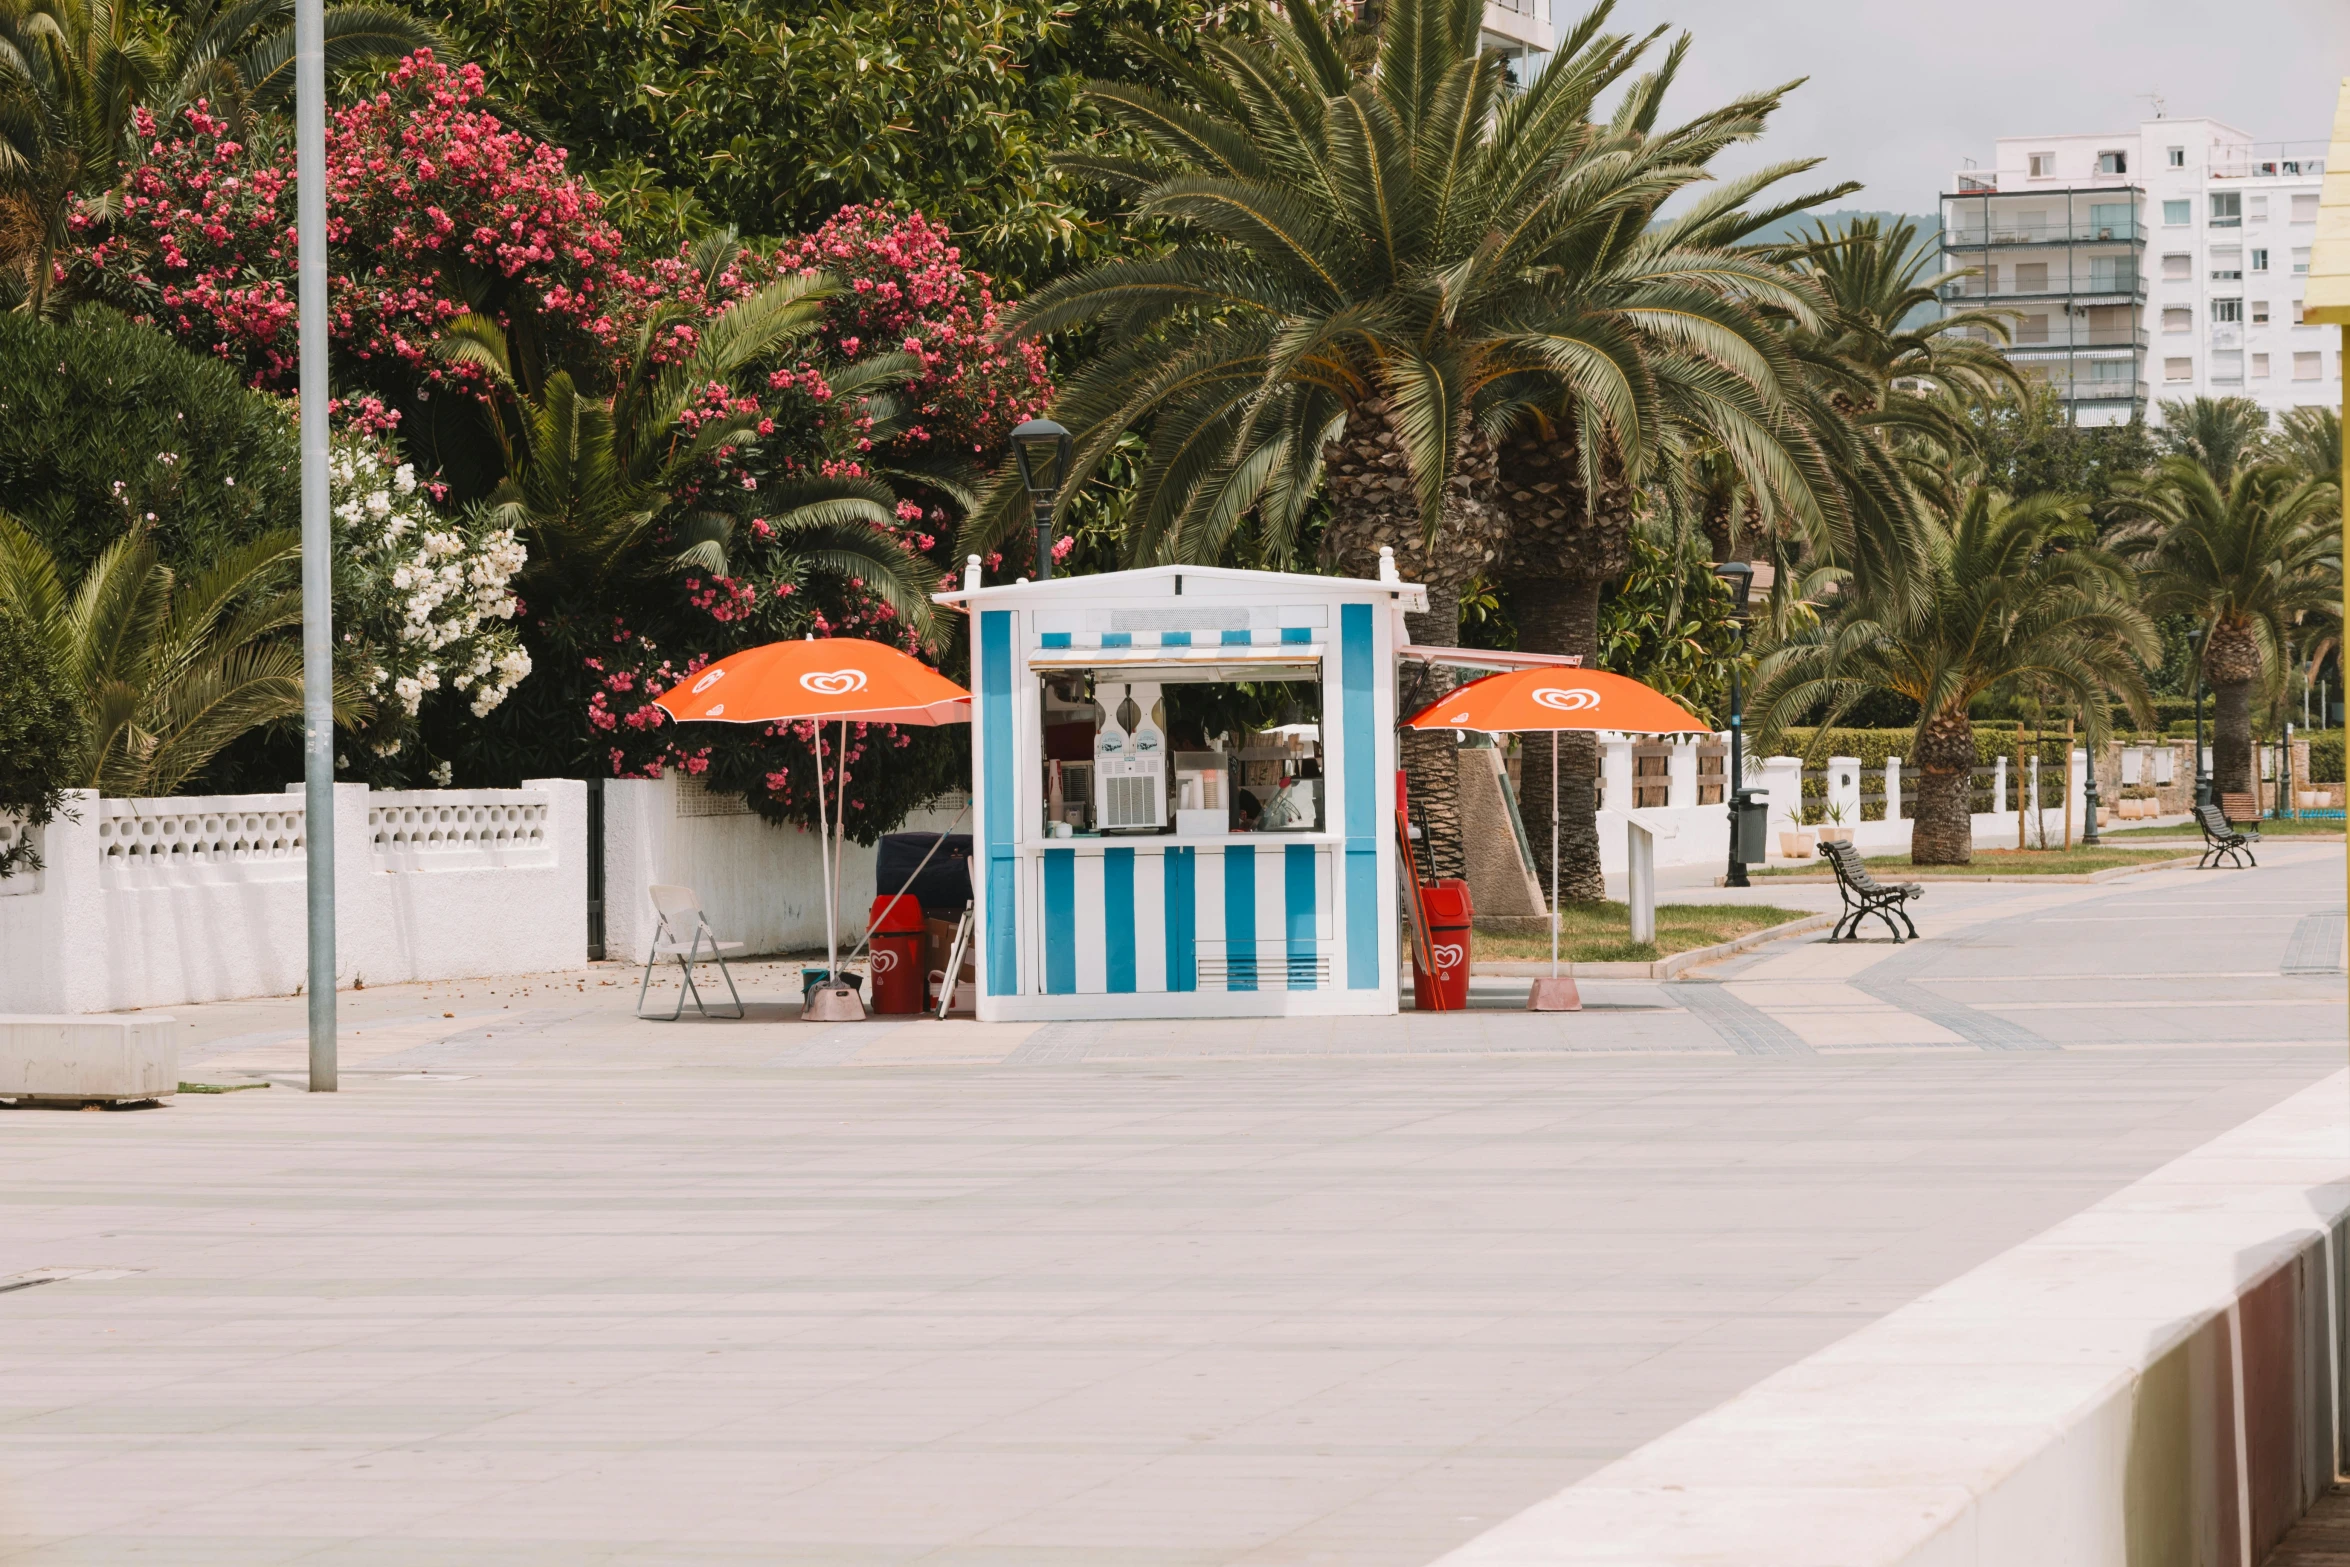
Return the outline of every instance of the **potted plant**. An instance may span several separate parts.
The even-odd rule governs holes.
[[[1819,836],[1824,841],[1837,841],[1850,844],[1853,840],[1854,828],[1846,823],[1846,810],[1840,802],[1829,802],[1823,808],[1824,825],[1819,829]]]
[[[1804,828],[1799,814],[1790,814],[1783,817],[1779,835],[1780,854],[1788,860],[1809,860],[1815,857],[1815,839],[1813,834]]]

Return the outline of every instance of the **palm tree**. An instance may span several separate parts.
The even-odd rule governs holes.
[[[1210,39],[1196,64],[1151,47],[1182,98],[1137,85],[1093,83],[1089,95],[1158,157],[1068,159],[1176,234],[1164,254],[1108,262],[1038,291],[1012,326],[1030,337],[1099,322],[1107,347],[1066,384],[1055,413],[1078,434],[1066,497],[1085,483],[1129,429],[1148,427],[1149,446],[1126,537],[1130,559],[1213,562],[1251,518],[1268,558],[1290,557],[1310,500],[1327,488],[1322,562],[1352,575],[1373,575],[1383,546],[1430,597],[1411,634],[1430,645],[1457,642],[1460,594],[1502,551],[1508,520],[1496,497],[1496,435],[1566,382],[1622,429],[1645,428],[1669,394],[1695,406],[1752,468],[1789,472],[1765,430],[1776,337],[1744,295],[1803,309],[1801,297],[1766,261],[1677,245],[1685,224],[1645,234],[1657,205],[1698,174],[1680,165],[1689,148],[1650,135],[1641,111],[1595,126],[1594,103],[1627,75],[1648,42],[1602,33],[1606,3],[1572,29],[1551,66],[1512,96],[1501,57],[1480,52],[1478,0],[1395,0],[1371,39],[1333,27],[1314,6],[1268,16],[1261,40]],[[1456,762],[1448,736],[1413,734],[1404,743],[1438,875],[1460,873]],[[1006,483],[966,532],[966,548],[990,546],[1018,524],[1017,496]],[[1723,125],[1743,124],[1776,98],[1765,93],[1722,112]],[[1735,201],[1791,171],[1781,167],[1732,184]],[[1733,134],[1710,125],[1686,140]]]
[[[1916,864],[1966,864],[1971,858],[1971,773],[1976,757],[1969,705],[1994,687],[2026,684],[2063,693],[2087,716],[2093,738],[2105,732],[2115,694],[2141,715],[2147,706],[2141,661],[2154,656],[2158,642],[2146,614],[2132,601],[2127,568],[2093,544],[2094,527],[2083,502],[2044,494],[2019,501],[1978,483],[1965,486],[1953,513],[1929,516],[1920,571],[1910,584],[1848,580],[1835,608],[1790,632],[1759,661],[1754,705],[1758,739],[1766,741],[1825,705],[1828,723],[1868,691],[1890,691],[1915,701],[1921,710],[1913,749],[1922,772],[1913,823],[1912,858]]]
[[[73,785],[123,797],[171,794],[197,775],[224,746],[257,727],[298,717],[302,711],[302,654],[293,632],[301,621],[300,595],[289,583],[300,540],[291,530],[268,534],[223,552],[211,565],[183,579],[162,562],[148,532],[135,530],[110,544],[70,588],[56,560],[25,526],[0,513],[0,601],[28,623],[64,674],[79,711],[84,737]],[[337,720],[348,722],[362,713],[355,687],[337,680]]]
[[[2155,435],[2163,453],[2188,458],[2197,463],[2216,486],[2226,488],[2240,465],[2259,459],[2268,433],[2268,413],[2258,402],[2246,397],[2201,397],[2160,403],[2163,424]]]
[[[2338,483],[2343,469],[2340,413],[2330,407],[2302,407],[2284,412],[2268,442],[2271,460],[2279,462],[2301,478]]]
[[[2267,463],[2237,468],[2223,489],[2203,460],[2176,453],[2161,459],[2153,475],[2125,491],[2120,504],[2136,521],[2126,525],[2116,547],[2141,558],[2146,607],[2153,612],[2192,615],[2204,625],[2201,673],[2214,695],[2213,778],[2218,793],[2240,793],[2252,790],[2251,698],[2255,681],[2282,673],[2281,645],[2305,614],[2337,614],[2340,597],[2339,493],[2335,483]]]
[[[149,13],[126,0],[0,0],[0,279],[22,308],[38,313],[50,306],[58,255],[66,246],[74,217],[105,218],[115,210],[124,173],[139,155],[133,112],[144,105],[165,119],[203,99],[241,124],[250,107],[281,107],[291,100],[294,0],[197,0],[171,31],[158,38],[147,31]],[[325,11],[326,62],[329,73],[439,45],[436,31],[393,10],[367,4],[344,4]]]
[[[439,356],[478,370],[493,393],[492,423],[508,475],[488,499],[500,522],[529,538],[532,576],[574,601],[593,601],[615,577],[691,569],[724,574],[736,531],[755,498],[761,518],[809,566],[864,580],[920,635],[929,636],[935,619],[928,593],[937,573],[891,533],[896,496],[880,479],[812,476],[750,494],[730,487],[699,487],[686,503],[678,495],[730,449],[756,437],[756,414],[709,409],[711,388],[735,389],[746,371],[780,346],[812,335],[837,284],[818,274],[796,274],[769,285],[706,321],[692,303],[670,300],[649,315],[610,399],[582,394],[568,371],[556,371],[534,392],[520,386],[505,334],[493,319],[475,314],[457,318],[433,347]],[[920,371],[915,356],[888,353],[827,373],[836,398],[863,399],[886,420],[894,414],[893,389]],[[685,359],[663,365],[654,349],[687,324],[695,329],[695,350]]]

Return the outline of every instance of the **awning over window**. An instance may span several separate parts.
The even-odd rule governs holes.
[[[1552,655],[1523,652],[1408,644],[1398,648],[1398,656],[1407,660],[1465,668],[1492,671],[1545,667],[1579,667],[1583,661],[1581,655]]]
[[[1326,646],[1317,642],[1250,645],[1040,648],[1029,651],[1027,662],[1031,671],[1086,670],[1114,672],[1117,678],[1160,683],[1256,682],[1319,679]]]

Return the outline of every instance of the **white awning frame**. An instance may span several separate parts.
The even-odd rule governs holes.
[[[1583,663],[1582,655],[1553,655],[1525,652],[1406,644],[1396,649],[1399,659],[1490,671],[1500,671],[1544,667],[1580,667]]]

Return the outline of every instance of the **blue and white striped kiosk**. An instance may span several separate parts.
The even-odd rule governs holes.
[[[1397,656],[1408,640],[1403,614],[1426,609],[1425,590],[1386,573],[1380,581],[1199,567],[1163,567],[984,587],[973,559],[962,590],[936,596],[971,616],[977,1013],[985,1021],[1379,1015],[1399,1009],[1395,808]],[[1161,693],[1172,687],[1218,682],[1285,682],[1319,698],[1312,765],[1287,768],[1255,831],[1235,830],[1217,785],[1223,753],[1171,752]],[[1050,753],[1089,740],[1089,755],[1065,771]],[[1060,791],[1083,771],[1084,810]]]

